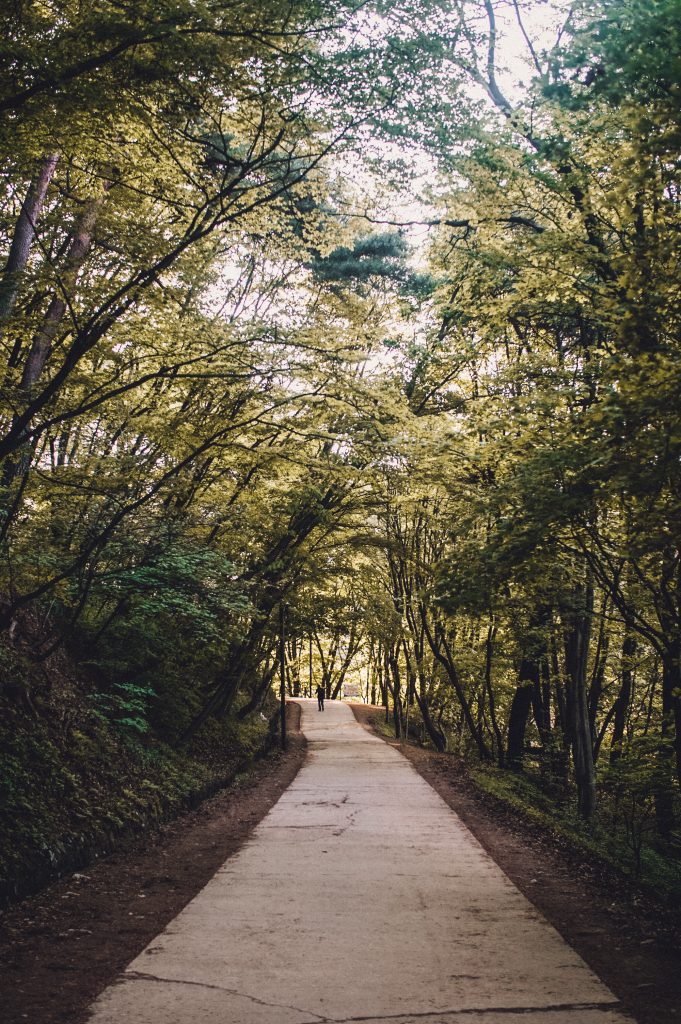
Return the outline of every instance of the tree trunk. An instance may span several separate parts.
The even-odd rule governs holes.
[[[416,702],[418,706],[427,732],[433,744],[438,752],[445,752],[447,748],[447,743],[446,738],[442,730],[433,720],[430,714],[427,702],[422,698],[416,689],[414,689],[414,694]]]
[[[551,733],[550,710],[550,688],[544,681],[544,673],[545,659],[542,659],[541,665],[537,667],[537,675],[533,686],[532,699],[532,708],[534,720],[541,740],[542,745],[545,749],[550,745]]]
[[[11,316],[18,292],[21,275],[26,265],[47,191],[53,177],[59,158],[59,153],[51,153],[44,158],[36,177],[30,185],[16,224],[7,262],[0,280],[0,324]]]
[[[675,762],[677,778],[681,778],[681,698],[681,667],[679,661],[681,654],[681,642],[672,640],[663,657],[662,664],[662,709],[661,740],[659,752],[655,798],[656,821],[659,834],[666,843],[672,841],[675,824],[675,819],[673,795],[673,763]]]
[[[98,197],[87,201],[75,229],[59,280],[59,287],[51,299],[41,328],[34,335],[24,366],[21,379],[21,389],[26,406],[30,406],[33,389],[42,373],[49,356],[54,339],[75,292],[75,287],[78,273],[90,248],[98,214],[105,197],[104,193]],[[26,442],[13,457],[9,458],[3,467],[2,484],[9,487],[16,477],[23,477],[28,473],[35,446],[27,437]],[[13,423],[15,429],[20,415],[18,411]],[[109,189],[112,184],[106,183],[105,190]]]
[[[567,681],[567,707],[572,745],[579,814],[586,821],[590,820],[595,810],[595,774],[586,682],[594,597],[592,580],[588,579],[585,585],[579,585],[575,588],[572,605],[565,616],[567,628],[565,638]]]
[[[353,623],[350,630],[347,641],[347,649],[339,670],[338,675],[332,689],[331,699],[336,700],[341,693],[342,687],[351,663],[359,649],[361,641],[357,641],[357,628],[355,623]]]
[[[660,621],[665,639],[665,644],[662,652],[662,716],[660,746],[658,756],[658,778],[655,798],[658,829],[665,843],[672,841],[675,824],[674,803],[672,793],[674,766],[677,780],[681,784],[681,552],[678,545],[671,545],[664,550],[663,571],[665,601],[661,607]]]
[[[276,670],[279,666],[276,657],[269,668],[263,675],[259,683],[254,690],[248,702],[240,708],[236,716],[238,720],[243,720],[259,708],[263,702],[272,682]]]
[[[633,694],[633,674],[632,661],[637,649],[637,640],[631,629],[631,619],[627,617],[624,624],[625,630],[622,647],[621,666],[621,680],[620,689],[615,702],[613,729],[611,744],[610,761],[612,765],[621,757],[627,717]]]
[[[463,718],[477,746],[480,760],[488,761],[492,760],[492,755],[484,740],[483,736],[474,719],[459,678],[457,670],[443,630],[436,627],[436,637],[433,636],[428,623],[426,609],[421,605],[420,611],[425,637],[435,658],[445,669],[458,698]]]
[[[533,690],[539,676],[538,667],[535,662],[523,659],[519,671],[518,682],[511,705],[508,727],[506,760],[508,767],[514,770],[522,770],[522,760],[524,752],[527,721],[532,704]]]
[[[105,194],[86,202],[75,230],[61,274],[59,287],[51,299],[42,327],[35,335],[22,374],[21,387],[28,395],[40,376],[47,360],[55,336],[74,293],[77,275],[90,248],[97,219]],[[107,190],[111,187],[107,182]]]
[[[386,680],[386,666],[385,655],[381,644],[379,644],[376,656],[376,668],[378,683],[381,699],[381,703],[384,709],[385,721],[387,724],[389,720],[389,692]]]
[[[667,699],[671,706],[671,717],[673,722],[675,759],[677,781],[681,787],[681,643],[677,638],[672,647],[667,681],[668,695]]]
[[[403,648],[407,665],[409,682],[407,706],[408,709],[410,701],[408,696],[412,697],[419,709],[426,732],[438,752],[444,752],[447,746],[446,737],[440,728],[436,725],[432,719],[425,694],[425,679],[423,675],[422,660],[418,660],[418,656],[422,657],[424,652],[420,648],[415,657],[418,673],[419,686],[416,685],[417,681],[416,674],[413,669],[412,663],[406,641],[403,641]]]
[[[507,757],[508,765],[515,770],[521,770],[525,744],[525,736],[530,709],[533,709],[538,730],[543,743],[545,743],[544,714],[542,703],[541,676],[541,661],[545,654],[546,643],[543,631],[549,619],[550,610],[543,606],[533,611],[528,623],[526,652],[520,663],[517,688],[515,692],[510,711],[507,742]],[[539,639],[537,632],[542,631]]]
[[[595,748],[598,733],[597,726],[597,718],[602,694],[609,647],[609,636],[606,630],[606,615],[608,607],[607,598],[604,598],[600,613],[600,622],[591,683],[588,694],[588,709],[593,748]]]
[[[403,723],[401,693],[401,684],[399,666],[397,658],[394,652],[391,651],[386,653],[387,665],[386,680],[393,699],[393,711],[395,734],[396,738],[401,739],[403,735]]]
[[[504,768],[505,758],[503,736],[498,722],[495,697],[492,682],[492,669],[494,646],[497,628],[492,618],[488,627],[485,646],[485,687],[488,697],[490,712],[490,718],[497,746],[497,758],[499,767]]]

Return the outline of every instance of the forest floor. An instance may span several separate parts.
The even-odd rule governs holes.
[[[384,709],[354,703],[351,707],[358,721],[402,752],[461,819],[505,873],[620,999],[624,1007],[642,1024],[681,1024],[681,914],[647,895],[615,869],[571,847],[566,841],[526,819],[482,791],[467,777],[462,759],[386,738],[381,728]]]
[[[0,913],[0,1020],[5,1024],[78,1024],[85,1019],[90,1003],[151,940],[173,919],[241,845],[293,780],[305,758],[305,742],[299,730],[300,707],[288,705],[289,748],[285,754],[277,752],[260,761],[236,783],[153,833],[136,838],[116,853]]]

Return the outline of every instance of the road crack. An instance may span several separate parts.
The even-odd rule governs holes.
[[[136,971],[129,971],[124,973],[119,980],[121,983],[128,980],[136,980],[149,981],[161,984],[171,984],[185,986],[193,986],[218,991],[248,1000],[256,1005],[277,1009],[286,1009],[313,1018],[304,1024],[333,1024],[332,1019],[318,1014],[308,1009],[291,1005],[266,1001],[250,994],[234,989],[210,983],[181,979],[165,978],[144,972]]]
[[[461,1008],[438,1011],[420,1011],[409,1013],[363,1015],[340,1018],[323,1018],[330,1024],[372,1024],[372,1022],[393,1021],[408,1024],[416,1020],[427,1022],[441,1020],[451,1017],[463,1018],[473,1015],[493,1015],[505,1014],[531,1017],[536,1014],[567,1012],[582,1013],[588,1011],[608,1012],[613,1011],[624,1012],[621,1002],[615,1000],[607,1002],[567,1003],[538,1006],[509,1006]],[[314,1024],[314,1021],[307,1021],[302,1024]]]

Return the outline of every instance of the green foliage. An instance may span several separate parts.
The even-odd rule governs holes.
[[[311,264],[312,272],[319,281],[343,282],[359,285],[373,279],[386,279],[394,283],[404,281],[408,273],[404,263],[408,252],[408,244],[403,235],[397,232],[385,232],[356,239],[352,249],[344,246],[332,251],[328,256],[315,259]]]
[[[224,621],[229,617],[247,614],[251,609],[234,564],[221,553],[208,550],[196,550],[178,547],[164,552],[146,563],[125,569],[107,571],[100,577],[99,586],[106,595],[108,603],[121,602],[131,609],[140,631],[152,630],[154,623],[170,620],[181,628],[185,629],[196,643],[205,643],[218,640],[223,636]]]
[[[556,77],[569,79],[557,86],[547,88],[549,95],[557,94],[563,103],[572,98],[572,105],[588,103],[593,95],[615,105],[654,104],[656,114],[661,109],[674,116],[678,123],[678,83],[681,70],[681,33],[677,0],[607,0],[596,5],[580,4],[576,12],[578,29],[568,50],[556,56],[555,65]]]
[[[169,737],[179,736],[197,712],[207,689],[224,659],[225,645],[240,638],[253,611],[233,563],[217,552],[184,546],[170,548],[138,565],[104,571],[91,589],[91,604],[78,632],[78,646],[88,651],[86,662],[95,675],[97,691],[93,698],[100,712],[128,731],[147,732],[150,723]]]
[[[151,699],[157,696],[151,687],[139,686],[132,683],[113,683],[113,693],[93,693],[92,698],[97,713],[103,718],[113,723],[123,730],[130,730],[142,734],[147,733],[149,728],[148,715],[148,707]]]

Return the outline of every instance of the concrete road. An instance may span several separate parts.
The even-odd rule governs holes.
[[[307,1024],[360,1021],[364,1024],[517,1024],[520,1018],[533,1024],[625,1024],[614,996],[507,878],[438,795],[397,751],[359,727],[347,705],[328,702],[322,714],[313,701],[301,701],[309,754],[305,767],[239,853],[228,860],[205,888],[94,1004],[90,1024]]]

